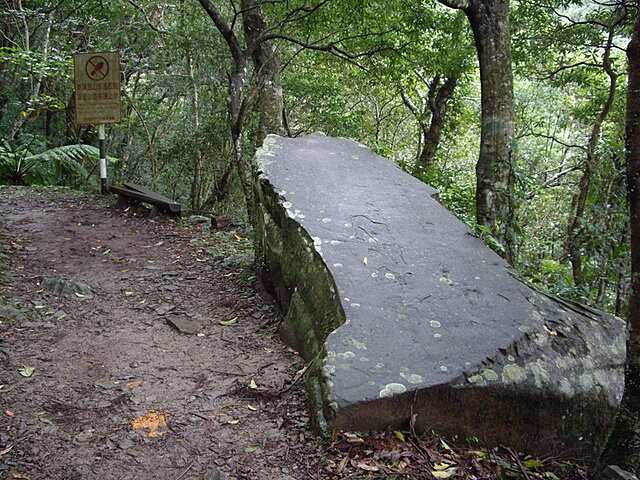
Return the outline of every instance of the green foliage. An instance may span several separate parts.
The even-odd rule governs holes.
[[[519,247],[519,268],[535,283],[551,292],[624,315],[620,300],[628,287],[628,257],[620,251],[628,249],[625,193],[623,165],[624,83],[618,80],[613,105],[609,111],[603,112],[611,79],[604,69],[605,62],[610,60],[610,74],[623,75],[624,58],[619,47],[625,42],[616,36],[609,58],[604,48],[610,35],[624,30],[625,23],[609,26],[616,11],[612,6],[575,4],[543,9],[534,3],[522,2],[514,14],[514,18],[523,20],[533,15],[547,20],[537,24],[535,33],[525,23],[516,23],[515,39],[522,38],[524,46],[516,57],[520,72],[538,81],[521,80],[515,94],[519,96],[518,123],[520,150],[518,157],[521,204],[520,213],[524,232]],[[587,193],[584,211],[580,214],[579,229],[572,232],[573,242],[578,245],[576,253],[580,257],[583,282],[577,286],[569,262],[569,223],[574,221],[577,194],[582,190]],[[550,261],[558,266],[558,274],[548,275]],[[604,123],[595,129],[605,112]]]
[[[439,165],[427,170],[413,171],[412,165],[404,164],[400,164],[405,170],[409,169],[419,179],[437,189],[440,201],[461,220],[473,229],[475,228],[475,187],[468,177],[464,179],[465,171],[457,171],[444,165]],[[483,232],[478,231],[478,236]]]
[[[85,164],[87,159],[99,160],[99,149],[86,145],[69,145],[46,150],[35,154],[31,149],[31,145],[15,145],[6,138],[0,138],[0,184],[23,185],[35,184],[40,185],[77,185],[89,176]]]
[[[46,90],[34,90],[33,81],[46,82],[54,81],[59,78],[69,77],[71,68],[70,61],[60,52],[44,55],[39,52],[26,51],[19,47],[0,47],[0,64],[5,64],[5,73],[16,82],[16,87],[11,91],[12,95],[8,97],[12,100],[11,107],[13,117],[20,115],[24,117],[38,114],[41,110],[60,111],[66,107],[65,102],[53,92]]]

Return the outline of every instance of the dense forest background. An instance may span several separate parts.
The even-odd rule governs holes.
[[[481,131],[480,71],[474,35],[464,12],[431,0],[227,0],[219,2],[132,0],[14,0],[1,3],[0,75],[0,183],[50,184],[98,190],[97,127],[74,124],[73,52],[118,51],[122,59],[123,123],[107,126],[108,180],[142,183],[205,214],[225,214],[238,218],[247,216],[245,168],[267,133],[298,136],[317,131],[355,139],[399,164],[403,169],[440,190],[443,202],[478,235],[501,253],[503,246],[476,217],[476,173]],[[635,6],[621,1],[517,0],[510,5],[515,133],[509,140],[514,162],[514,183],[509,193],[515,214],[508,234],[513,244],[512,264],[532,283],[543,290],[624,316],[628,313],[630,259],[628,213],[625,184],[625,143],[626,49],[636,15]]]

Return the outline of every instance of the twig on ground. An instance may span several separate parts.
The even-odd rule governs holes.
[[[176,478],[176,480],[181,480],[189,471],[193,466],[195,462],[195,460],[193,460]]]
[[[531,478],[528,474],[527,470],[521,462],[518,454],[511,449],[511,448],[502,446],[509,453],[512,458],[517,464],[519,468],[525,479],[526,480],[531,480]]]

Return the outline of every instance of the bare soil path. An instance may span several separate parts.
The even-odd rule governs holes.
[[[0,244],[4,253],[0,292],[5,304],[21,299],[0,314],[0,478],[43,479],[267,479],[314,478],[309,457],[310,431],[298,373],[304,365],[296,353],[281,344],[274,332],[278,316],[269,300],[259,292],[246,255],[214,256],[225,249],[224,242],[247,242],[241,231],[214,238],[200,225],[186,227],[167,217],[148,218],[139,212],[114,209],[114,198],[66,191],[1,188],[0,193]]]

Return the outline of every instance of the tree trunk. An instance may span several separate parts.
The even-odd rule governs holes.
[[[46,59],[49,53],[51,31],[52,27],[52,19],[54,12],[52,9],[46,16],[44,22],[44,37],[42,41],[42,57]],[[21,114],[16,117],[9,133],[9,138],[15,138],[18,132],[29,116]],[[41,74],[36,77],[35,81],[32,81],[31,90],[32,99],[36,99],[40,95],[43,81],[43,75]],[[31,51],[31,33],[26,18],[23,18],[24,28],[24,49],[27,53]],[[32,115],[37,116],[41,107],[35,106],[36,111],[32,112]],[[18,8],[22,12],[22,3],[18,1]]]
[[[457,77],[447,77],[442,85],[440,82],[440,76],[437,74],[429,86],[427,101],[430,114],[430,119],[428,123],[420,122],[423,138],[423,142],[421,150],[414,166],[414,173],[420,170],[426,170],[433,164],[438,146],[440,142],[445,123],[446,115],[447,105],[452,96],[458,81]]]
[[[283,92],[280,82],[279,67],[272,42],[268,41],[261,41],[259,37],[265,29],[265,23],[260,5],[253,0],[242,0],[241,4],[243,12],[243,26],[246,39],[255,71],[255,80],[259,90],[257,106],[259,113],[259,122],[256,142],[256,146],[260,147],[269,133],[284,134],[283,119]]]
[[[245,120],[248,109],[253,100],[255,89],[247,93],[245,87],[248,57],[248,52],[242,46],[233,29],[225,22],[217,8],[211,0],[198,0],[201,4],[223,37],[229,49],[234,62],[234,70],[228,73],[228,109],[234,153],[234,163],[238,172],[247,206],[247,214],[251,217],[253,208],[251,172],[244,157],[244,140]]]
[[[570,209],[570,216],[567,231],[567,236],[565,242],[565,251],[572,268],[572,277],[575,286],[580,287],[584,286],[584,280],[582,264],[581,244],[580,237],[585,209],[590,186],[592,158],[588,153],[583,169],[583,173],[578,184],[578,191],[573,198]]]
[[[514,140],[514,105],[512,65],[510,41],[509,0],[440,0],[444,5],[464,11],[470,23],[474,36],[480,66],[482,116],[480,153],[476,167],[476,220],[479,225],[486,227],[504,248],[504,257],[512,264],[515,260],[514,234],[515,203],[514,196],[515,162],[512,150],[512,144]]]
[[[597,480],[603,478],[603,470],[609,465],[616,465],[623,469],[638,474],[640,469],[640,296],[640,82],[640,15],[636,20],[632,38],[627,50],[629,64],[626,125],[627,183],[630,213],[631,253],[631,294],[629,306],[628,321],[631,327],[630,338],[628,342],[624,397],[606,445],[596,467],[593,478]]]
[[[620,7],[616,12],[609,28],[608,37],[603,57],[602,67],[609,78],[608,96],[592,127],[583,168],[583,173],[578,186],[578,190],[572,203],[572,207],[567,230],[567,237],[565,243],[565,250],[572,267],[574,284],[579,287],[583,286],[585,281],[583,272],[581,246],[582,242],[581,235],[582,224],[590,188],[592,171],[598,159],[598,149],[602,127],[614,103],[617,86],[618,74],[614,71],[610,55],[614,45],[614,40],[616,33],[616,28],[622,17],[624,10]]]
[[[195,152],[193,166],[193,174],[191,184],[190,204],[192,209],[199,210],[202,205],[204,174],[203,156],[198,146]],[[192,96],[191,98],[192,102],[191,106],[192,112],[193,126],[196,132],[198,131],[200,126],[199,113],[199,98],[197,85],[195,80],[194,63],[193,57],[190,54],[187,59],[187,73],[189,78]]]
[[[490,229],[494,237],[503,245],[505,258],[512,264],[515,258],[513,231],[514,225],[514,198],[515,162],[512,150],[514,130],[513,82],[509,24],[509,0],[475,1],[465,12],[472,28],[478,53],[481,81],[481,96],[482,116],[480,153],[476,168],[476,219],[477,223]]]

